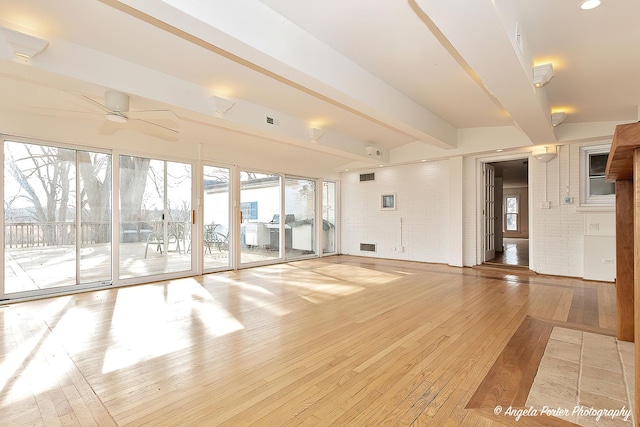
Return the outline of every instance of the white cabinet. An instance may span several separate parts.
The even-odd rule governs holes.
[[[314,251],[313,242],[313,228],[311,224],[303,224],[292,227],[292,248],[301,250],[310,251]]]
[[[249,246],[266,246],[270,244],[270,230],[266,228],[264,223],[245,223],[245,244]]]

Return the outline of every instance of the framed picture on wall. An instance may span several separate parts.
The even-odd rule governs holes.
[[[381,197],[381,210],[395,210],[396,208],[396,198],[395,193],[392,193],[388,194],[382,194]]]

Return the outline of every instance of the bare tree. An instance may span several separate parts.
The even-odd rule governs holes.
[[[141,216],[142,212],[143,200],[148,177],[149,175],[150,159],[131,156],[120,156],[120,221],[124,222],[128,221],[132,222],[142,220]]]
[[[11,204],[25,199],[31,207],[31,221],[48,224],[44,229],[44,239],[47,244],[63,243],[73,238],[67,230],[61,227],[57,227],[55,223],[66,222],[69,209],[75,208],[75,184],[72,186],[73,175],[70,174],[74,160],[74,151],[55,147],[27,144],[21,144],[24,153],[15,158],[11,149],[12,145],[8,143],[7,155],[9,172],[19,186],[17,194],[7,196]]]
[[[77,151],[77,157],[79,164],[79,170],[81,182],[81,189],[82,223],[92,223],[89,228],[90,236],[85,236],[92,241],[97,243],[110,241],[111,233],[111,181],[112,167],[111,156],[103,153],[95,153],[84,151]]]

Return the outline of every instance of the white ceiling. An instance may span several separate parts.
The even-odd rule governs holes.
[[[17,58],[0,36],[0,91],[16,95],[0,97],[0,110],[26,116],[65,115],[41,108],[77,109],[82,107],[68,91],[87,95],[102,103],[104,89],[114,89],[131,94],[131,109],[172,109],[181,119],[181,140],[200,138],[212,130],[225,129],[287,146],[329,170],[373,164],[390,164],[491,150],[598,138],[612,134],[613,124],[637,121],[640,102],[640,27],[636,23],[640,8],[638,0],[603,0],[602,6],[592,11],[580,11],[577,0],[453,0],[446,2],[430,0],[379,0],[373,3],[362,0],[309,2],[282,0],[238,0],[233,2],[192,0],[0,0],[0,25],[49,40],[48,50],[28,61]],[[556,76],[544,87],[536,90],[531,83],[532,65],[552,61]],[[215,113],[209,99],[213,94],[231,99],[237,104],[225,115]],[[549,124],[551,111],[567,111],[565,123],[555,130]],[[309,143],[308,127],[319,127],[327,133],[314,144]],[[367,144],[380,148],[381,156],[372,159],[365,153]],[[264,124],[265,115],[277,118],[279,127]],[[519,49],[515,41],[516,25],[524,43]]]

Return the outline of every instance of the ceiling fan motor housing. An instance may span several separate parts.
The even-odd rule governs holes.
[[[125,112],[129,111],[129,96],[121,92],[115,91],[105,91],[105,106],[113,111],[121,112]]]

